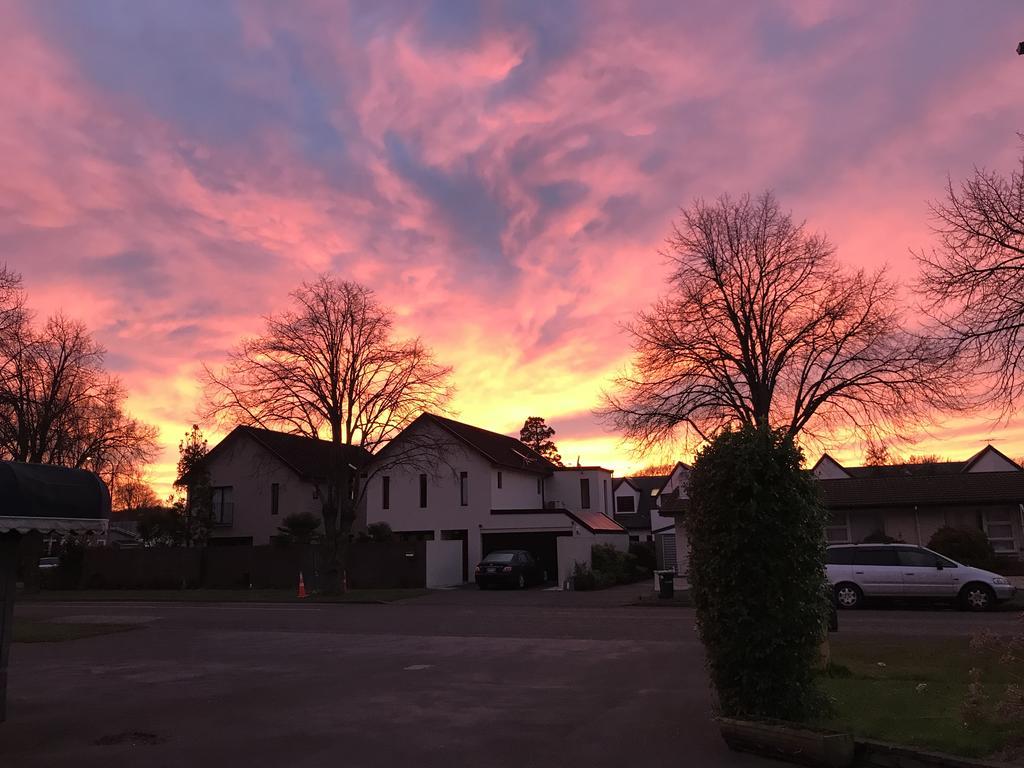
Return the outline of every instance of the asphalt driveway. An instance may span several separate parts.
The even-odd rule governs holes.
[[[710,699],[691,610],[585,605],[558,593],[534,593],[441,595],[392,605],[172,604],[23,604],[19,617],[59,621],[138,622],[136,631],[55,644],[14,645],[11,661],[9,721],[0,726],[0,766],[94,766],[423,766],[617,766],[640,763],[649,766],[759,766],[768,762],[727,751],[709,719]]]

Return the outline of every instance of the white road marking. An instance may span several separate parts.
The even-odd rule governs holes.
[[[433,667],[435,665],[429,664],[414,664],[416,665],[411,665],[404,668],[405,671],[416,671],[428,669]]]

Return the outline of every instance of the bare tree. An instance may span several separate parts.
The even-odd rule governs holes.
[[[926,298],[925,311],[937,324],[937,335],[948,357],[974,372],[979,394],[988,402],[1001,404],[1009,413],[1024,392],[1024,214],[1024,156],[1008,178],[997,172],[975,167],[973,175],[957,187],[948,179],[945,200],[930,205],[939,247],[915,253],[922,269],[919,288]]]
[[[667,463],[651,464],[633,472],[631,476],[636,477],[653,477],[670,475],[676,467],[676,462],[665,462]]]
[[[293,307],[285,312],[267,317],[264,335],[244,340],[232,351],[223,372],[205,368],[207,415],[223,420],[329,439],[333,447],[325,493],[321,493],[325,540],[331,551],[331,568],[327,578],[332,587],[342,586],[347,544],[366,483],[359,483],[359,469],[347,460],[345,447],[359,447],[374,454],[422,412],[444,408],[452,393],[448,380],[452,369],[438,364],[420,339],[394,341],[392,312],[379,304],[370,288],[324,275],[292,292]],[[420,461],[408,448],[389,452],[389,464]],[[375,472],[384,466],[374,462]]]
[[[83,325],[59,315],[53,317],[41,328],[35,329],[23,308],[9,333],[0,338],[0,446],[0,458],[89,469],[101,475],[115,491],[120,478],[134,475],[142,465],[152,460],[157,450],[155,429],[129,416],[124,410],[125,392],[119,380],[106,372],[103,365],[104,351],[94,340]]]
[[[766,193],[758,198],[722,199],[710,204],[699,200],[686,210],[668,241],[667,256],[674,269],[669,281],[670,292],[629,326],[636,354],[633,369],[617,379],[617,391],[607,395],[601,414],[642,450],[678,439],[705,439],[731,424],[746,424],[785,429],[791,435],[816,435],[846,425],[868,436],[894,431],[931,408],[958,407],[955,382],[943,373],[927,340],[916,337],[904,329],[897,288],[882,271],[846,270],[837,261],[834,248],[824,236],[807,232]]]
[[[884,466],[892,464],[892,458],[887,446],[882,442],[876,442],[869,439],[864,461],[865,466]]]

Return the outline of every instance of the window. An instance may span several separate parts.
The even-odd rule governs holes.
[[[950,567],[956,567],[953,563],[935,554],[922,549],[910,548],[898,550],[898,556],[900,564],[907,567],[937,568],[941,565],[943,568]]]
[[[616,513],[631,513],[635,512],[635,498],[632,496],[620,496],[616,498]]]
[[[427,474],[419,474],[419,508],[427,508]]]
[[[826,543],[833,544],[850,543],[849,521],[847,512],[836,512],[831,515],[825,527],[825,531]]]
[[[271,515],[279,515],[279,505],[280,487],[278,483],[271,483]]]
[[[854,548],[850,547],[831,547],[826,552],[826,563],[832,565],[851,565],[853,561]]]
[[[897,556],[897,552],[895,548],[883,548],[859,547],[855,549],[854,560],[854,565],[863,566],[891,566],[896,567],[900,565]]]
[[[591,509],[590,488],[590,482],[589,478],[582,478],[580,481],[581,503],[581,509]]]
[[[460,474],[460,506],[468,506],[468,472],[462,471]]]
[[[501,471],[497,471],[497,487],[498,489],[502,489],[503,476]]]
[[[225,487],[216,487],[212,488],[212,512],[214,525],[227,527],[232,525],[233,521],[233,488],[229,486]]]
[[[390,476],[382,476],[382,509],[390,509]]]
[[[542,494],[542,480],[539,476],[537,479],[537,494],[540,495]]]
[[[983,528],[992,545],[996,553],[1014,553],[1016,549],[1010,512],[1006,510],[988,510],[983,513]]]

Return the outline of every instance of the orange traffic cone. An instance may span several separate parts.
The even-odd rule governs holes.
[[[307,595],[304,583],[302,572],[300,571],[299,575],[298,590],[298,598],[302,599],[307,597]]]

